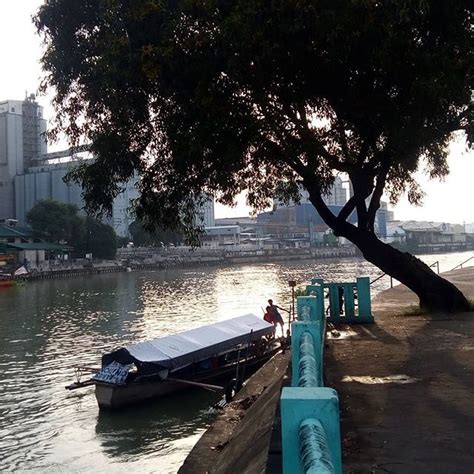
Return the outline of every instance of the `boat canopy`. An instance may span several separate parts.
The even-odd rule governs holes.
[[[245,344],[249,342],[249,336],[252,331],[252,341],[274,332],[274,326],[253,314],[246,315],[190,330],[184,332],[155,339],[128,346],[103,356],[102,361],[103,367],[115,361],[124,364],[134,363],[139,367],[149,364],[157,365],[171,370],[185,366],[191,363],[200,361],[219,353],[230,350],[239,344]]]

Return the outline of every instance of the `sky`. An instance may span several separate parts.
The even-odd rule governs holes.
[[[42,0],[0,0],[0,16],[2,23],[0,30],[0,100],[22,100],[25,96],[25,92],[36,93],[42,75],[39,60],[41,54],[41,43],[30,18],[42,3]],[[442,182],[428,180],[422,170],[417,175],[426,194],[422,207],[416,207],[409,204],[405,195],[395,207],[388,206],[395,211],[395,218],[401,220],[424,220],[457,223],[474,223],[474,152],[466,153],[464,143],[452,143],[449,156],[450,175]],[[215,213],[216,217],[240,217],[248,215],[251,210],[245,204],[245,198],[242,194],[237,200],[235,208],[226,207],[216,203]],[[52,119],[54,112],[50,103],[51,96],[44,96],[37,99],[44,108],[44,118]],[[49,146],[50,152],[67,147],[66,140]]]

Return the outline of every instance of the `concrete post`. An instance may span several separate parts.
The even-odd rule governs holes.
[[[292,474],[304,472],[302,460],[300,454],[300,429],[305,426],[305,420],[315,419],[319,422],[324,430],[327,446],[321,446],[321,456],[331,461],[335,473],[342,474],[339,409],[339,403],[336,391],[327,387],[314,388],[284,387],[282,392],[281,401],[282,440],[283,456],[283,474]]]
[[[324,311],[321,311],[321,304],[322,300],[321,296],[319,294],[312,296],[301,296],[297,297],[297,319],[300,321],[306,320],[315,321],[320,321],[323,319]],[[317,293],[322,293],[321,288]],[[308,312],[307,307],[309,307],[309,314]]]
[[[324,300],[324,286],[322,285],[307,285],[305,290],[307,296],[315,296],[317,299],[317,313],[323,318],[325,317]]]
[[[371,309],[370,285],[370,281],[369,277],[357,277],[357,286],[358,302],[359,314],[358,318],[359,322],[368,323],[373,323],[374,321]]]

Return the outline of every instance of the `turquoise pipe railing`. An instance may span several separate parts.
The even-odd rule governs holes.
[[[298,387],[319,387],[318,365],[316,359],[316,357],[313,336],[310,332],[306,331],[301,335],[299,345],[298,379]]]
[[[292,323],[291,332],[292,362],[292,386],[296,387],[300,386],[303,381],[311,386],[319,387],[323,386],[323,368],[322,364],[324,345],[325,321],[296,321]],[[316,383],[313,381],[316,377]]]
[[[311,306],[307,305],[305,305],[301,307],[301,310],[299,314],[298,315],[298,320],[305,321],[310,321],[311,319]]]
[[[300,457],[304,473],[319,474],[334,474],[336,473],[326,433],[324,428],[318,419],[308,418],[301,422],[299,429],[299,439]]]
[[[292,322],[292,387],[285,387],[282,392],[281,403],[283,455],[283,474],[306,473],[338,474],[342,472],[339,424],[339,409],[337,393],[332,389],[323,387],[323,355],[326,326],[326,319],[324,311],[324,288],[320,284],[307,286],[307,296],[297,298],[297,321]]]
[[[321,279],[313,279],[306,289],[306,296],[297,298],[297,320],[291,324],[292,386],[283,388],[281,398],[282,442],[283,452],[283,474],[305,473],[310,474],[342,474],[339,410],[339,399],[335,390],[323,386],[323,356],[326,327],[324,289],[329,289],[329,322],[362,323],[373,322],[371,310],[369,278],[363,277],[352,283],[326,283]],[[358,301],[357,311],[354,304],[356,297]]]
[[[282,389],[281,402],[283,469],[283,474],[342,474],[342,462],[340,436],[339,403],[336,391],[326,387],[286,387]]]

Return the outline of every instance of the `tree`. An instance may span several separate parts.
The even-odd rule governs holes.
[[[157,228],[152,232],[147,231],[143,225],[139,220],[135,220],[130,224],[129,229],[134,244],[138,246],[154,246],[159,247],[169,243],[178,244],[181,242],[182,238],[180,234],[169,230]]]
[[[114,258],[116,253],[117,247],[116,235],[114,229],[108,225],[104,224],[90,216],[84,217],[78,214],[79,210],[77,206],[63,203],[52,200],[44,200],[39,202],[27,213],[27,219],[33,229],[40,235],[54,242],[61,243],[66,243],[74,248],[77,253],[92,253],[94,257],[101,258]]]
[[[84,224],[81,217],[77,214],[78,210],[77,206],[63,203],[52,200],[41,200],[27,214],[27,221],[36,232],[49,240],[59,243],[66,243],[72,245],[83,238],[84,230]]]
[[[49,0],[34,19],[47,47],[42,62],[46,75],[43,88],[54,88],[57,125],[51,136],[65,131],[73,144],[90,141],[96,159],[73,172],[71,178],[82,182],[89,209],[110,209],[113,198],[135,171],[140,175],[140,197],[137,203],[136,214],[148,227],[157,223],[193,234],[193,198],[205,190],[224,204],[232,203],[236,194],[247,188],[249,205],[262,210],[275,194],[296,198],[298,183],[307,188],[311,201],[329,227],[358,246],[365,258],[406,285],[419,296],[421,305],[429,310],[468,310],[469,303],[460,291],[414,257],[381,242],[374,233],[374,221],[384,190],[394,203],[405,190],[411,202],[420,203],[423,194],[413,176],[422,163],[433,178],[447,175],[447,146],[454,132],[464,131],[468,146],[472,148],[472,4],[466,0],[449,1],[425,0],[310,0],[294,1],[235,0],[128,1],[122,0]],[[355,192],[338,216],[333,214],[322,200],[339,172],[348,176]],[[357,227],[346,220],[354,209],[358,215]]]
[[[111,259],[115,257],[117,250],[117,239],[115,231],[111,226],[104,224],[90,216],[85,217],[85,228],[84,237],[77,245],[76,250],[82,253],[92,253],[94,258]]]

